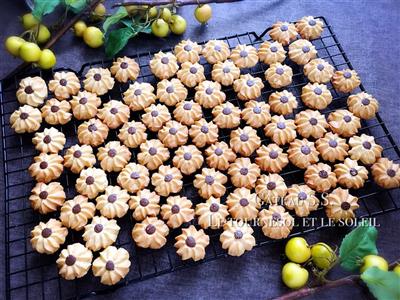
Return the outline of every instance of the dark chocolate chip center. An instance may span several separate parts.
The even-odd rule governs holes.
[[[73,206],[72,211],[74,214],[77,214],[81,212],[81,208],[80,204],[77,204]]]
[[[167,182],[171,182],[173,178],[174,177],[170,174],[168,174],[164,177],[164,181]]]
[[[369,141],[364,141],[363,144],[362,144],[365,149],[371,149],[372,145]]]
[[[349,171],[349,173],[353,176],[357,176],[358,175],[358,171],[354,168],[351,168]]]
[[[61,79],[59,82],[61,86],[66,86],[67,84],[67,80],[65,79]]]
[[[34,91],[32,87],[30,86],[26,86],[24,90],[26,94],[32,94]]]
[[[311,152],[311,150],[309,146],[305,145],[304,145],[302,146],[301,147],[301,152],[306,155],[310,154]]]
[[[43,191],[39,193],[39,198],[42,199],[47,199],[48,195],[48,192],[47,191]]]
[[[24,120],[28,118],[29,116],[29,114],[25,112],[22,112],[20,115],[20,119]]]
[[[108,152],[108,156],[111,157],[115,157],[117,153],[118,152],[114,149],[110,149]]]
[[[171,211],[173,214],[176,214],[180,212],[180,207],[178,205],[174,204],[173,206],[172,204]]]
[[[152,155],[156,155],[157,153],[157,149],[154,147],[150,147],[149,150],[149,154]]]
[[[52,105],[51,108],[51,112],[55,113],[59,111],[60,107],[59,109],[59,106],[56,105]]]
[[[113,203],[117,200],[117,196],[116,194],[112,194],[108,196],[107,200],[109,203]]]
[[[216,148],[215,153],[218,157],[219,156],[223,154],[223,150],[220,148]]]
[[[42,162],[41,162],[39,166],[40,166],[41,169],[46,169],[48,167],[48,163],[44,161]]]
[[[328,178],[328,172],[325,170],[320,170],[319,173],[319,177],[323,178],[325,178],[323,179]]]
[[[122,62],[120,65],[121,68],[123,69],[127,69],[128,67],[128,63],[126,62]]]
[[[52,231],[50,228],[44,228],[41,233],[42,237],[44,238],[48,238],[50,235],[51,237]]]
[[[212,185],[214,182],[214,178],[212,176],[208,175],[205,176],[205,181],[208,185]]]
[[[205,125],[201,126],[201,132],[205,134],[207,134],[209,132],[209,128]]]
[[[140,201],[140,205],[143,207],[145,207],[149,204],[149,200],[146,198],[141,198]]]
[[[274,182],[268,182],[267,185],[267,189],[270,190],[274,190],[276,187],[276,183]]]
[[[48,135],[47,135],[43,138],[43,142],[47,144],[51,143],[52,140],[50,136]]]
[[[93,184],[94,182],[95,181],[93,176],[88,176],[86,179],[86,184],[89,185]]]
[[[93,80],[100,81],[102,77],[101,74],[97,73],[95,74],[94,74],[93,78],[95,79]]]
[[[88,101],[89,100],[85,97],[82,97],[79,101],[80,104],[85,105]]]
[[[269,157],[272,159],[276,159],[279,155],[279,153],[277,151],[273,150],[269,153]]]
[[[193,238],[195,237],[189,236],[186,238],[186,242],[185,242],[187,246],[192,248],[196,246],[196,240]]]
[[[75,264],[76,260],[76,257],[72,255],[68,255],[65,260],[65,262],[67,266],[71,266]]]
[[[234,233],[235,240],[236,239],[242,239],[243,235],[243,232],[239,230],[236,230]]]
[[[239,202],[242,207],[244,207],[248,205],[249,205],[249,203],[248,199],[245,198],[241,198]]]
[[[210,211],[213,212],[218,212],[219,208],[219,205],[216,203],[212,203],[210,206]]]
[[[342,210],[345,210],[346,211],[350,209],[351,207],[350,203],[346,202],[343,202],[341,205]]]
[[[115,267],[113,262],[111,261],[107,261],[105,267],[107,271],[113,271]]]
[[[192,154],[187,152],[188,153],[184,153],[184,156],[183,156],[185,160],[191,160],[192,158]]]
[[[97,234],[98,233],[102,232],[103,228],[103,225],[101,224],[97,224],[94,226],[94,230]]]
[[[154,225],[150,224],[148,224],[145,229],[146,233],[150,235],[154,234],[156,230],[156,227]]]
[[[304,192],[299,192],[298,195],[298,199],[301,200],[306,200],[307,198],[307,194]]]

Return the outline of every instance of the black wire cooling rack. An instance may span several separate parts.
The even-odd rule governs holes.
[[[90,273],[79,280],[67,281],[59,277],[55,261],[59,253],[52,255],[41,255],[33,251],[30,245],[29,235],[33,227],[41,221],[46,221],[51,217],[57,217],[56,213],[42,217],[31,209],[28,198],[34,183],[28,174],[27,169],[36,153],[31,141],[32,135],[17,135],[9,126],[9,116],[18,106],[15,94],[19,81],[26,76],[38,75],[47,80],[52,77],[53,71],[43,72],[34,69],[28,72],[2,81],[0,85],[2,149],[4,158],[5,207],[6,299],[68,299],[109,292],[118,287],[198,264],[193,262],[183,262],[176,254],[173,245],[175,236],[179,234],[181,230],[171,230],[166,246],[159,250],[151,250],[141,249],[135,246],[130,236],[134,221],[129,213],[123,218],[118,220],[121,230],[116,244],[129,250],[132,265],[128,276],[113,288],[104,286]],[[357,218],[366,218],[400,209],[400,199],[394,195],[397,191],[382,190],[370,178],[364,188],[351,193],[359,197],[360,207],[357,211]],[[331,27],[324,18],[320,17],[325,22],[323,35],[313,42],[318,51],[318,56],[326,60],[337,69],[353,68]],[[396,161],[400,161],[400,150],[378,114],[375,119],[363,123],[360,132],[375,136],[376,141],[384,148],[384,156]],[[249,44],[257,48],[266,38],[269,27],[260,35],[250,32],[222,38],[232,48],[239,44]],[[301,68],[287,59],[286,63],[293,68],[293,82],[287,89],[297,97],[299,106],[292,116],[305,108],[300,101],[301,88],[307,83],[307,79],[303,74]],[[213,260],[227,255],[220,245],[219,238],[220,231],[206,230],[210,237],[210,244],[206,250],[206,258],[200,262]],[[149,82],[155,84],[156,80],[149,70],[149,61],[154,53],[148,52],[131,56],[140,64],[139,81]],[[281,173],[288,185],[303,182],[303,171],[289,164]],[[265,65],[259,63],[254,67],[243,71],[262,78],[266,86],[259,100],[266,101],[273,90],[264,79]],[[74,120],[63,127],[58,127],[67,137],[66,149],[77,142],[76,133],[78,121]],[[324,228],[326,224],[319,223],[311,224],[302,224],[302,219],[296,218],[296,225],[291,235],[298,235]],[[77,176],[69,172],[64,172],[60,179],[65,189],[68,199],[75,195],[74,184]],[[347,94],[337,93],[329,83],[334,100],[324,113],[340,108],[346,107]],[[202,201],[192,185],[192,177],[188,177],[185,182],[182,194],[192,200],[194,205]],[[101,98],[105,101],[112,99],[122,100],[122,92],[127,89],[127,84],[116,84],[115,89]],[[110,67],[111,61],[102,61],[84,64],[77,74],[81,79],[90,67]],[[254,227],[257,247],[274,242],[263,235],[259,227]],[[228,100],[242,108],[244,103],[237,99],[231,88],[224,88]],[[66,244],[82,240],[80,234],[70,231]],[[311,214],[311,217],[324,218],[324,212],[322,207]],[[220,130],[220,139],[227,141],[229,137],[229,131]],[[207,78],[210,78],[211,68],[202,58]],[[115,131],[111,131],[107,140],[118,140]],[[213,119],[210,110],[204,110],[205,119]],[[269,142],[263,132],[258,130],[264,144]],[[115,175],[109,175],[110,184],[116,184]],[[136,160],[137,151],[133,150],[132,160]],[[233,190],[233,186],[228,186],[227,193]],[[131,118],[139,120],[137,113]],[[362,84],[358,90],[364,91]],[[193,90],[188,97],[193,98]]]

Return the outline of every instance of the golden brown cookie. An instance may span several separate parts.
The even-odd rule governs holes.
[[[119,218],[123,217],[128,211],[129,207],[127,203],[130,199],[130,196],[126,190],[122,189],[118,186],[108,186],[105,190],[104,194],[97,197],[96,200],[96,208],[100,213],[103,216],[110,219]]]
[[[294,218],[287,212],[286,212],[284,207],[279,205],[272,205],[267,209],[263,209],[259,214],[260,224],[262,228],[264,235],[272,239],[282,239],[287,237],[290,233],[293,228],[294,224]]]
[[[41,152],[48,153],[57,153],[63,149],[66,142],[66,139],[64,134],[53,127],[49,128],[45,128],[42,132],[36,132],[32,140],[33,145],[35,145],[35,149]]]
[[[220,203],[220,199],[218,198],[210,197],[206,202],[197,204],[196,208],[195,213],[198,217],[198,222],[200,226],[204,229],[210,228],[213,229],[217,229],[221,227],[225,224],[227,216],[229,215],[226,205]]]
[[[273,116],[270,123],[264,128],[264,132],[267,137],[271,138],[273,142],[279,145],[284,145],[293,141],[296,137],[296,126],[293,119],[286,119],[282,116]]]
[[[151,104],[150,106],[144,109],[145,113],[141,115],[142,121],[150,131],[156,132],[160,130],[164,125],[166,123],[170,120],[171,120],[171,116],[168,109],[165,105],[159,104]]]
[[[295,122],[297,131],[302,137],[307,138],[311,137],[317,139],[323,137],[327,131],[329,127],[324,115],[318,111],[312,110],[306,110],[302,111],[295,116]]]
[[[174,193],[179,193],[182,189],[183,186],[182,175],[178,168],[174,167],[166,166],[162,165],[158,170],[158,172],[154,173],[151,177],[151,182],[157,194],[166,197]]]
[[[272,26],[271,30],[268,32],[271,38],[276,41],[280,42],[283,46],[286,46],[291,42],[297,38],[297,31],[295,25],[291,23],[279,21],[275,23]]]
[[[179,68],[178,64],[177,63],[177,58],[171,53],[170,52],[166,53],[159,51],[159,52],[155,54],[153,58],[151,59],[149,64],[151,72],[158,78],[161,79],[167,79],[175,75]]]
[[[79,79],[74,72],[70,72],[60,71],[53,74],[53,79],[49,81],[49,90],[54,93],[55,97],[60,100],[66,100],[78,93],[81,87]]]
[[[13,112],[10,117],[10,126],[14,129],[16,133],[29,133],[37,131],[41,127],[42,118],[41,114],[39,110],[28,105],[23,105]]]
[[[77,195],[72,199],[65,202],[61,208],[60,219],[63,225],[74,230],[79,231],[87,224],[88,220],[93,218],[96,209],[94,204],[91,202],[89,202],[87,197],[81,195]]]
[[[323,59],[318,58],[314,59],[313,59],[305,65],[303,71],[304,71],[304,75],[308,78],[310,82],[315,83],[324,83],[324,84],[328,83],[331,79],[333,75],[335,70],[333,66]]]
[[[257,50],[253,46],[249,45],[245,45],[239,44],[233,49],[231,53],[230,58],[237,67],[242,68],[249,68],[253,67],[257,64],[258,60]]]
[[[344,109],[340,109],[330,113],[328,117],[328,122],[332,132],[336,133],[344,137],[350,137],[356,134],[361,127],[361,123],[359,118],[353,115],[350,111]]]
[[[229,86],[232,85],[235,80],[239,78],[240,74],[240,70],[231,60],[227,60],[223,62],[219,62],[213,65],[212,74],[211,72],[212,78],[213,80],[220,83],[225,86]]]
[[[134,210],[133,211],[132,216],[137,221],[141,221],[148,217],[155,217],[159,214],[160,210],[160,206],[159,204],[160,200],[160,196],[153,192],[148,189],[143,189],[138,192],[135,196],[132,196],[129,202],[130,209]]]
[[[310,108],[315,109],[321,110],[326,108],[332,101],[332,95],[330,91],[326,85],[317,83],[309,83],[302,87],[301,99],[306,106]]]
[[[257,181],[256,188],[256,192],[258,197],[265,203],[269,204],[273,204],[282,203],[284,198],[287,193],[287,187],[284,180],[280,175],[276,174],[271,174],[267,175],[263,174]]]
[[[239,256],[243,255],[245,251],[249,251],[256,245],[256,241],[253,235],[254,231],[248,223],[240,222],[232,220],[223,225],[224,232],[220,236],[220,241],[222,245],[222,248],[227,250],[229,255],[234,256]]]
[[[62,250],[56,262],[59,270],[59,275],[67,280],[73,280],[85,276],[89,270],[92,262],[93,256],[92,252],[80,243],[73,243],[75,244],[68,245],[67,248]]]
[[[107,186],[108,186],[108,182],[106,174],[102,169],[94,168],[88,168],[83,170],[82,170],[79,177],[76,181],[75,187],[78,193],[88,197],[90,199],[96,198],[98,194],[104,192]]]
[[[119,234],[120,228],[117,224],[117,221],[113,219],[108,219],[102,216],[94,216],[90,224],[85,225],[83,236],[82,234],[83,239],[86,243],[86,248],[87,248],[93,251],[98,251],[107,247],[113,244],[116,240]]]
[[[126,56],[122,57],[120,57],[115,60],[110,68],[111,73],[118,82],[126,83],[129,80],[136,80],[139,74],[140,69],[138,63],[133,59]]]
[[[150,181],[149,176],[149,172],[147,168],[141,165],[134,163],[128,163],[124,168],[119,174],[117,178],[117,182],[120,186],[126,190],[131,193],[135,193],[147,187]]]
[[[206,80],[202,82],[195,88],[196,92],[194,98],[195,101],[205,108],[213,108],[222,103],[225,102],[226,97],[225,93],[221,89],[221,85],[217,82],[216,82]]]
[[[52,125],[63,125],[69,122],[72,118],[72,114],[70,113],[71,107],[71,106],[68,101],[60,101],[56,99],[53,98],[46,101],[45,105],[41,108],[42,116],[45,122]]]
[[[281,43],[274,41],[272,42],[268,41],[264,41],[260,46],[258,50],[258,55],[260,62],[262,62],[269,65],[277,62],[281,63],[285,60],[286,56],[286,51],[283,47]]]
[[[205,150],[206,158],[207,165],[211,168],[213,168],[224,171],[228,169],[230,164],[231,163],[236,159],[236,155],[228,145],[224,142],[218,142],[210,146]]]
[[[244,121],[245,119],[246,124],[249,125],[254,128],[259,128],[268,124],[271,119],[270,110],[270,109],[269,105],[265,103],[260,101],[260,102],[253,100],[252,100],[245,103],[245,107],[242,111],[242,117]]]
[[[245,187],[249,189],[254,188],[257,180],[260,175],[260,169],[257,164],[252,163],[250,159],[246,157],[246,158],[241,157],[236,159],[230,166],[228,170],[228,174],[230,175],[230,179],[232,183],[235,187]]]
[[[169,227],[174,229],[180,227],[184,223],[190,222],[194,217],[194,210],[192,207],[192,202],[185,197],[181,196],[170,196],[166,199],[166,203],[161,206],[161,215],[163,219]]]
[[[293,82],[292,81],[293,72],[290,66],[279,63],[273,63],[275,64],[271,64],[269,68],[265,71],[265,77],[271,87],[276,89],[284,87],[289,85]]]
[[[99,277],[102,284],[109,285],[113,285],[117,283],[126,276],[129,272],[129,268],[131,264],[128,251],[123,248],[117,248],[113,246],[110,246],[103,250],[100,254],[93,262],[92,269],[94,276]]]
[[[358,165],[357,161],[353,160],[349,158],[346,158],[343,163],[336,164],[334,171],[338,179],[338,183],[346,188],[353,189],[358,189],[363,187],[365,182],[368,178],[368,173],[367,169],[363,166]]]
[[[157,83],[157,97],[159,101],[169,106],[174,106],[178,103],[185,100],[187,98],[188,92],[186,88],[179,79],[173,78],[170,80],[164,79]]]
[[[70,102],[72,108],[72,112],[75,118],[79,120],[87,120],[95,117],[102,102],[100,98],[94,93],[86,91],[81,91],[75,96],[73,96]]]
[[[123,94],[123,100],[129,107],[133,111],[139,111],[143,110],[148,107],[152,104],[155,103],[156,97],[154,93],[154,87],[150,84],[146,82],[140,83],[136,81],[134,83],[129,85],[129,87]]]
[[[230,102],[226,102],[224,103],[219,105],[213,108],[212,112],[214,119],[213,117],[213,122],[220,128],[230,128],[230,129],[238,127],[240,124],[240,117],[241,113],[240,108],[239,108],[235,106]]]
[[[114,86],[115,81],[111,74],[109,70],[104,68],[92,68],[88,70],[85,76],[85,80],[83,80],[84,89],[89,92],[95,93],[95,94],[100,96],[105,94],[109,92]]]
[[[316,149],[314,143],[306,139],[295,139],[292,143],[291,141],[288,151],[288,158],[291,163],[299,168],[304,169],[313,164],[317,163],[319,160],[318,156],[319,154]]]
[[[286,153],[284,153],[282,148],[275,144],[270,144],[267,146],[263,145],[256,151],[257,157],[256,155],[255,161],[262,171],[265,171],[271,173],[280,173],[285,166],[289,163],[288,156]]]
[[[151,139],[140,145],[140,152],[137,156],[138,162],[142,165],[146,167],[150,170],[155,170],[165,162],[170,156],[169,150],[157,139]]]
[[[177,72],[177,76],[180,81],[186,86],[190,88],[190,87],[194,87],[204,80],[206,80],[204,73],[204,68],[201,64],[197,63],[185,62],[181,64],[181,69]]]
[[[336,160],[343,161],[348,154],[349,147],[346,142],[347,141],[335,133],[327,132],[324,137],[320,138],[316,141],[316,148],[320,154],[323,160],[331,162],[335,162]]]
[[[299,65],[305,65],[317,56],[317,51],[312,43],[305,39],[298,39],[290,44],[288,53],[290,59]]]
[[[284,91],[277,91],[270,94],[268,102],[269,102],[270,107],[271,111],[277,114],[282,115],[287,115],[293,113],[294,109],[298,108],[298,104],[295,96],[290,92],[286,90],[282,90]]]
[[[79,142],[81,144],[92,145],[90,146],[96,147],[103,143],[107,137],[109,132],[109,128],[103,123],[98,119],[93,118],[80,124],[78,127],[77,133]]]
[[[193,259],[195,262],[204,258],[206,254],[205,249],[209,243],[209,236],[204,233],[203,229],[198,230],[192,225],[188,228],[183,228],[181,234],[175,238],[176,242],[174,245],[177,250],[177,253],[181,258],[183,260]]]
[[[252,191],[243,187],[241,188],[236,188],[233,192],[228,195],[226,202],[230,214],[234,219],[246,221],[250,221],[256,219],[258,214],[258,209],[260,205],[256,194],[251,192]]]
[[[202,54],[205,59],[206,59],[208,63],[213,64],[225,61],[230,55],[230,51],[229,47],[227,43],[221,40],[209,40],[204,46],[202,50]]]
[[[349,144],[351,148],[349,151],[350,158],[354,160],[358,160],[362,162],[362,163],[366,165],[370,165],[376,162],[382,155],[383,147],[378,144],[375,141],[374,137],[365,134],[361,134],[361,136],[354,136],[349,139]]]
[[[165,245],[167,241],[166,237],[169,233],[169,229],[167,225],[163,221],[158,219],[155,217],[147,217],[140,223],[136,223],[132,231],[132,237],[135,242],[137,246],[144,248],[159,249]]]
[[[58,182],[51,182],[47,184],[46,183],[38,182],[31,191],[29,199],[32,208],[37,211],[41,214],[46,214],[57,211],[63,204],[66,198],[66,194],[65,194],[63,186]]]
[[[176,120],[184,125],[192,125],[197,121],[201,119],[203,115],[202,112],[201,106],[197,103],[192,100],[188,100],[190,101],[183,101],[178,103],[173,113]]]
[[[131,152],[125,145],[121,145],[119,141],[109,141],[105,146],[98,149],[97,157],[100,163],[102,169],[108,172],[119,172],[127,165],[130,160],[131,156]]]
[[[136,148],[138,147],[147,140],[147,137],[146,128],[142,122],[130,121],[131,122],[126,122],[119,130],[118,137],[121,142],[126,146],[130,148]]]
[[[290,210],[294,210],[296,215],[300,217],[304,217],[308,216],[311,212],[316,210],[318,208],[319,202],[318,198],[315,195],[315,191],[310,188],[306,185],[299,185],[295,184],[288,188],[288,193],[284,199],[284,204],[286,208]]]
[[[337,180],[336,175],[332,170],[330,166],[326,164],[322,163],[312,165],[308,166],[304,174],[304,178],[305,182],[309,187],[318,192],[321,193],[329,191],[331,189],[336,187]]]
[[[73,173],[78,174],[85,168],[93,167],[96,162],[96,158],[90,145],[73,145],[65,151],[64,160],[64,166],[72,171]]]
[[[344,221],[355,218],[355,210],[359,208],[358,202],[358,198],[353,196],[349,192],[349,190],[344,189],[340,188],[337,188],[326,197],[327,204],[325,210],[328,217],[336,221],[342,220]]]
[[[312,40],[316,39],[320,37],[323,31],[323,22],[319,19],[312,16],[304,16],[304,17],[297,21],[295,25],[296,28],[298,32],[303,39]]]
[[[361,81],[356,71],[354,70],[346,69],[344,70],[336,71],[333,76],[332,79],[332,83],[335,89],[339,91],[344,93],[348,93],[357,88],[361,83]]]
[[[186,62],[197,63],[200,59],[200,55],[202,50],[202,46],[198,45],[196,42],[192,42],[189,38],[188,40],[183,40],[178,44],[175,46],[174,50],[174,54],[175,54],[178,61],[178,62],[182,64]]]
[[[374,118],[379,108],[379,104],[377,100],[371,95],[367,93],[363,92],[354,95],[350,95],[347,100],[347,105],[349,110],[356,116],[362,119],[370,119]]]
[[[166,146],[169,148],[175,148],[180,146],[186,144],[186,143],[188,139],[188,128],[177,121],[171,120],[167,122],[166,122],[164,126],[158,131],[158,137],[161,142]]]
[[[53,254],[59,249],[61,245],[65,243],[66,236],[68,235],[68,229],[62,226],[61,222],[55,219],[50,219],[46,223],[42,222],[35,226],[31,232],[31,239],[30,241],[33,249],[39,253],[46,254]]]
[[[16,93],[17,99],[20,104],[23,105],[27,104],[33,107],[37,107],[43,104],[48,95],[48,91],[46,83],[40,76],[36,76],[34,77],[27,77],[21,80],[19,84],[19,87]]]
[[[196,174],[193,183],[194,187],[198,189],[199,194],[202,198],[207,199],[212,196],[216,198],[222,197],[225,193],[226,189],[225,184],[227,181],[227,177],[222,173],[212,168],[212,169],[207,168],[203,168],[201,174]]]
[[[201,148],[214,143],[218,141],[218,128],[212,121],[208,122],[204,119],[201,119],[197,121],[190,127],[189,132],[189,134],[191,138],[193,143],[199,148]]]
[[[371,172],[374,180],[380,187],[388,189],[395,188],[400,188],[400,165],[395,163],[387,158],[379,158],[375,164],[371,168]]]
[[[257,134],[256,130],[249,126],[245,126],[244,128],[239,128],[231,132],[230,137],[230,146],[234,152],[243,156],[249,156],[260,147],[261,143],[261,139]]]
[[[185,145],[178,148],[174,154],[173,165],[179,169],[184,175],[189,175],[195,173],[199,169],[200,169],[203,164],[204,160],[202,153],[196,146],[192,145]]]
[[[120,101],[115,100],[111,100],[104,104],[103,108],[99,109],[97,116],[101,120],[111,129],[115,129],[128,122],[130,115],[130,110],[128,106],[124,104]]]
[[[253,100],[254,100],[261,96],[261,92],[264,87],[264,85],[260,77],[254,77],[250,74],[244,74],[246,75],[241,75],[240,78],[235,80],[233,84],[234,91],[237,93],[238,98],[244,101]]]
[[[28,169],[30,176],[37,181],[47,183],[60,177],[63,170],[63,157],[56,154],[52,154],[40,153],[39,155],[34,157],[33,162]]]

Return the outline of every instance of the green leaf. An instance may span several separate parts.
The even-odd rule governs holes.
[[[138,32],[128,27],[124,27],[126,28],[122,28],[112,31],[111,31],[106,35],[105,46],[105,50],[107,57],[112,57],[114,56],[124,48],[131,37],[136,36]]]
[[[75,13],[77,13],[81,11],[87,6],[88,2],[88,0],[64,0],[65,2],[65,6],[70,10]]]
[[[111,25],[118,23],[120,20],[128,16],[128,12],[126,11],[125,7],[121,6],[114,14],[110,16],[104,21],[103,26],[103,31],[106,33]]]
[[[378,252],[376,247],[377,231],[375,227],[370,226],[366,223],[362,223],[355,229],[345,236],[340,247],[339,251],[340,265],[345,269],[349,271],[356,271],[360,266],[360,262],[363,257],[370,254],[377,254]]]
[[[41,20],[41,19],[44,15],[52,13],[59,4],[60,4],[61,0],[34,0],[34,8],[32,12],[32,13],[37,19]]]
[[[381,270],[376,267],[372,267],[367,269],[362,275],[361,273],[361,279],[365,282],[369,289],[372,294],[379,300],[400,299],[400,276],[394,272],[390,272]]]

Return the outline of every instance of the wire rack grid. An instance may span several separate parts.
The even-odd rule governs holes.
[[[38,75],[48,81],[57,70],[46,72],[34,70],[3,80],[0,85],[2,150],[4,159],[5,211],[6,295],[7,299],[64,299],[79,298],[95,294],[107,293],[121,286],[150,278],[208,261],[227,256],[226,251],[221,248],[219,240],[220,231],[205,231],[210,237],[210,244],[206,250],[206,258],[200,262],[183,262],[176,254],[173,245],[175,236],[179,234],[181,230],[171,230],[167,243],[161,250],[151,250],[141,249],[135,246],[130,236],[134,221],[129,213],[123,218],[117,221],[121,229],[116,245],[129,251],[132,265],[128,276],[114,287],[108,287],[101,285],[98,278],[94,278],[91,272],[79,280],[69,281],[59,278],[55,261],[59,252],[53,255],[41,255],[33,251],[30,245],[30,230],[41,221],[46,221],[51,217],[57,217],[57,213],[43,216],[31,210],[28,198],[34,183],[26,171],[36,153],[31,141],[32,135],[18,135],[10,128],[9,117],[18,106],[15,96],[19,81],[26,76]],[[370,178],[363,189],[351,192],[359,198],[360,207],[357,211],[357,218],[370,217],[400,209],[400,198],[395,196],[397,190],[382,190]],[[349,60],[332,29],[324,17],[318,17],[325,22],[323,36],[313,41],[319,57],[325,59],[337,69],[353,68]],[[363,121],[360,132],[375,136],[376,141],[384,148],[383,152],[384,156],[396,161],[400,161],[400,151],[379,114],[373,120]],[[299,105],[295,112],[289,117],[293,118],[299,111],[306,109],[300,100],[301,88],[308,82],[301,68],[287,59],[285,63],[293,68],[293,82],[287,89],[297,97]],[[239,44],[246,44],[258,47],[266,38],[268,27],[260,36],[254,32],[249,32],[221,38],[232,48]],[[139,53],[132,56],[140,65],[139,81],[155,84],[156,80],[149,69],[149,61],[155,52]],[[259,101],[267,101],[269,95],[274,91],[265,80],[264,75],[267,66],[260,63],[254,67],[242,71],[262,78],[265,86]],[[287,185],[303,182],[303,171],[289,164],[280,175],[284,178]],[[346,107],[347,94],[337,93],[329,83],[328,86],[334,99],[329,107],[322,111],[325,115],[336,109]],[[74,120],[63,126],[57,126],[67,137],[66,149],[77,142],[76,134],[79,123]],[[65,188],[68,200],[75,195],[74,184],[77,176],[65,171],[59,180]],[[301,218],[296,218],[296,225],[291,236],[304,234],[327,226],[320,223],[304,225]],[[187,177],[181,194],[187,196],[195,204],[202,202],[192,184],[193,177]],[[127,89],[127,84],[117,84],[109,94],[102,97],[103,102],[113,99],[122,100],[122,93]],[[81,79],[90,67],[109,67],[112,62],[104,60],[85,64],[77,74]],[[256,247],[272,243],[275,241],[265,237],[258,226],[254,226]],[[228,100],[242,109],[245,103],[237,99],[232,87],[223,88]],[[66,244],[82,241],[79,233],[70,232],[67,238]],[[229,143],[229,130],[220,130],[220,139]],[[210,79],[211,67],[202,58],[201,62],[204,66],[206,77]],[[324,212],[321,206],[311,217],[324,218]],[[212,115],[210,110],[203,110],[206,120],[212,120]],[[117,132],[112,130],[107,140],[117,140]],[[263,132],[258,130],[264,144],[270,143]],[[108,176],[110,184],[116,184],[116,176],[112,174]],[[136,161],[137,150],[132,150],[132,160]],[[140,119],[139,113],[130,117],[136,120]],[[227,194],[234,189],[230,184],[227,188]],[[187,98],[192,99],[194,94],[192,90]],[[361,84],[359,91],[366,91]],[[150,133],[149,138],[157,137]]]

